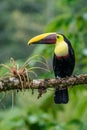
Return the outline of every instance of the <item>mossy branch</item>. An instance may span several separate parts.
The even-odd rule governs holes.
[[[21,82],[20,82],[19,78],[17,78],[13,77],[0,79],[0,92],[14,90],[30,89],[30,88],[34,89],[45,88],[58,88],[63,89],[65,87],[72,87],[77,85],[86,84],[87,84],[87,74],[81,74],[81,75],[69,77],[64,78],[60,79],[34,79],[30,81],[25,81],[27,82],[22,81],[24,87],[21,86]]]

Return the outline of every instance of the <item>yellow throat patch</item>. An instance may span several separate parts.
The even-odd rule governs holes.
[[[54,53],[55,51],[56,56],[64,56],[68,55],[68,46],[66,42],[64,41],[60,42],[57,42],[55,48]]]

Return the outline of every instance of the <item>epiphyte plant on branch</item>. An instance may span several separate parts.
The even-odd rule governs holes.
[[[54,54],[53,61],[53,68],[55,76],[55,77],[60,79],[62,78],[71,76],[73,72],[75,64],[75,56],[74,51],[70,42],[63,34],[59,34],[52,32],[54,33],[45,33],[37,36],[33,38],[28,41],[28,45],[35,44],[55,44]],[[62,104],[60,103],[64,104],[68,103],[69,98],[68,93],[68,89],[67,87],[63,89],[56,88],[54,98],[54,102],[57,104]]]
[[[21,85],[20,88],[22,88],[22,91],[25,87],[26,89],[26,84],[27,82],[30,89],[30,82],[32,78],[31,76],[32,74],[36,77],[38,76],[36,72],[35,71],[36,69],[40,69],[45,71],[49,71],[49,67],[47,62],[43,56],[42,56],[35,55],[30,57],[23,63],[25,64],[20,65],[16,62],[15,61],[12,57],[10,60],[10,65],[4,64],[0,64],[0,66],[4,67],[9,71],[5,73],[4,73],[2,77],[0,77],[0,79],[2,79],[10,77],[10,78],[13,77],[18,78],[21,84],[19,85]],[[30,65],[35,63],[38,63],[42,66],[36,66],[34,65],[35,66]],[[33,91],[33,90],[31,87],[32,91]],[[40,92],[39,95],[41,95]]]

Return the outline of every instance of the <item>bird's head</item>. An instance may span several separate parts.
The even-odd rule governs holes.
[[[64,41],[64,36],[60,34],[58,34],[54,32],[55,33],[46,33],[39,35],[35,37],[34,37],[28,41],[28,45],[35,44],[54,44]]]

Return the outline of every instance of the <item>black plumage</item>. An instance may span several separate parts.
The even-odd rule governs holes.
[[[53,68],[55,76],[55,77],[59,78],[57,77],[62,78],[67,77],[72,75],[73,70],[75,65],[75,58],[74,51],[69,40],[63,35],[65,43],[66,42],[68,46],[68,55],[67,56],[63,56],[59,57],[55,55],[57,54],[54,54],[53,63]],[[65,88],[62,90],[56,89],[54,99],[55,103],[59,104],[62,103],[68,103],[69,98],[68,97],[68,90],[69,89]]]

